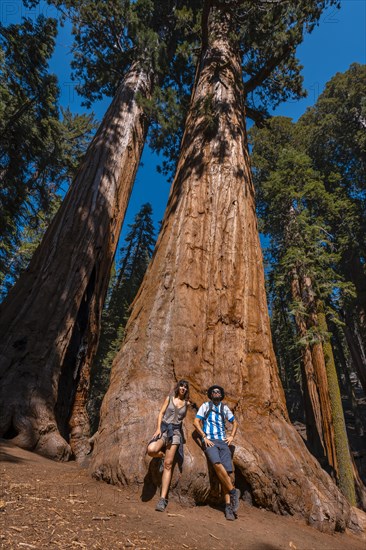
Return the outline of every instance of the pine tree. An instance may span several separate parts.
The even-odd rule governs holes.
[[[18,229],[17,246],[14,245],[7,263],[7,271],[0,274],[0,297],[4,298],[10,289],[27,267],[47,228],[60,205],[61,197],[55,196],[48,206],[45,212],[39,209],[36,213],[38,218],[33,222],[32,220],[19,231]],[[33,213],[29,216],[33,218]]]

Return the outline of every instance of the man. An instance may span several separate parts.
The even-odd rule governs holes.
[[[213,385],[208,389],[207,394],[210,401],[203,403],[197,413],[194,421],[194,425],[197,431],[201,435],[205,449],[205,454],[213,466],[220,482],[225,496],[225,516],[227,520],[235,520],[236,515],[239,505],[239,490],[235,488],[230,476],[233,471],[231,452],[229,447],[232,443],[237,431],[237,423],[232,412],[227,405],[222,404],[225,394],[223,388],[217,385]],[[232,423],[233,428],[231,433],[227,438],[225,428],[225,419]]]

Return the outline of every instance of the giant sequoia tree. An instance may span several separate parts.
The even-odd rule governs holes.
[[[289,422],[272,346],[264,285],[264,278],[246,139],[241,57],[239,36],[244,49],[249,47],[255,19],[258,45],[263,31],[262,58],[246,49],[253,71],[248,90],[268,79],[275,67],[289,77],[282,60],[287,59],[294,70],[295,63],[287,47],[279,54],[281,39],[301,39],[304,24],[312,25],[324,6],[323,2],[277,4],[262,12],[256,3],[205,1],[204,5],[202,48],[178,165],[156,250],[134,305],[126,330],[125,341],[112,367],[111,384],[103,403],[93,462],[94,476],[112,483],[151,483],[154,472],[145,455],[146,443],[153,432],[155,419],[151,412],[158,409],[162,398],[180,377],[190,380],[194,400],[200,404],[205,398],[205,391],[212,382],[225,386],[228,402],[239,422],[240,430],[236,439],[234,460],[238,487],[248,487],[256,504],[281,513],[299,514],[321,529],[359,528],[356,513],[316,461],[307,451],[300,437]],[[187,501],[203,502],[211,497],[207,464],[197,439],[192,437],[191,416],[187,420],[187,440],[184,468],[179,484],[180,498]],[[254,59],[263,63],[262,69],[254,76]],[[268,63],[264,64],[264,54],[269,57],[272,49],[273,55]]]
[[[176,51],[181,34],[177,32],[177,21],[181,15],[178,2],[165,3],[163,7],[171,13],[168,23],[164,21],[161,2],[102,2],[53,2],[67,6],[73,19],[76,44],[75,71],[85,77],[84,94],[90,101],[104,92],[115,96],[88,150],[76,176],[59,210],[26,271],[1,306],[0,377],[0,436],[10,438],[18,445],[60,460],[68,459],[72,450],[78,456],[87,451],[88,420],[85,409],[91,359],[96,349],[101,312],[120,231],[145,139],[148,122],[140,99],[148,99]]]

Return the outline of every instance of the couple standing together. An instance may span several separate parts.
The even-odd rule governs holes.
[[[225,395],[223,388],[217,385],[212,385],[207,392],[209,401],[202,404],[197,413],[194,422],[195,428],[201,437],[205,453],[208,459],[212,464],[223,489],[225,500],[225,516],[227,520],[234,520],[239,506],[239,491],[234,486],[230,476],[233,472],[232,458],[230,448],[237,430],[237,423],[232,412],[222,401]],[[161,458],[162,480],[161,497],[156,506],[156,510],[163,512],[168,504],[167,497],[172,474],[172,467],[175,456],[178,450],[178,462],[183,463],[183,442],[182,423],[186,414],[189,403],[189,385],[187,381],[180,380],[171,395],[166,398],[159,413],[156,432],[148,445],[147,451],[149,456]],[[226,437],[225,424],[227,419],[233,426],[230,436]]]

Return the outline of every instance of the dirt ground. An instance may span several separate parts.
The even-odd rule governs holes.
[[[347,534],[326,535],[293,518],[278,516],[272,513],[251,507],[241,501],[238,519],[234,522],[225,521],[223,511],[208,506],[184,508],[177,502],[170,502],[165,513],[155,512],[154,507],[158,496],[148,502],[141,502],[139,491],[111,486],[92,480],[85,469],[80,468],[75,462],[60,464],[17,448],[5,440],[0,440],[0,547],[7,550],[18,549],[106,549],[111,550],[127,548],[134,550],[160,549],[165,550],[175,548],[205,550],[235,549],[252,550],[366,550],[366,541]]]

